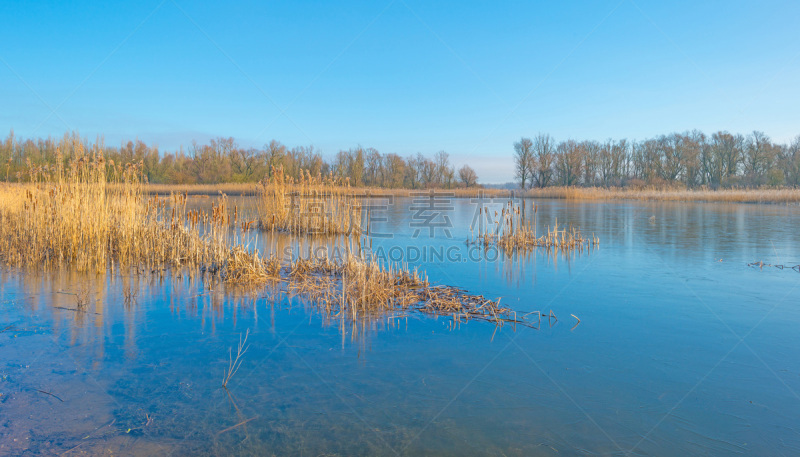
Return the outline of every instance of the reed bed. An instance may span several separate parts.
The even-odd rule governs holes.
[[[582,200],[621,200],[672,201],[687,201],[733,203],[800,203],[800,188],[728,189],[713,190],[708,188],[694,189],[643,188],[639,189],[630,188],[570,187],[548,187],[544,188],[530,189],[523,194],[528,197]]]
[[[462,198],[523,196],[527,197],[594,201],[621,200],[670,201],[687,201],[731,203],[800,203],[800,189],[790,188],[717,189],[703,188],[695,189],[652,187],[572,187],[554,186],[543,188],[534,188],[526,190],[514,189],[498,189],[474,187],[470,188],[436,189],[436,191],[449,193],[455,198]],[[169,195],[173,193],[182,193],[191,196],[210,196],[217,195],[221,192],[230,195],[245,195],[252,196],[263,195],[263,184],[247,183],[221,183],[219,184],[146,184],[144,189],[147,194]],[[378,195],[390,195],[396,197],[410,197],[415,193],[426,191],[422,189],[385,188],[363,187],[359,188],[341,185],[327,191],[343,195],[356,193]],[[303,187],[298,183],[286,183],[288,192],[299,192]]]
[[[258,183],[230,183],[208,184],[157,184],[149,183],[144,186],[145,193],[152,195],[159,195],[168,196],[174,194],[184,194],[190,196],[212,196],[224,193],[227,195],[238,195],[255,196],[259,194],[259,188]]]
[[[387,312],[410,311],[451,316],[455,319],[478,319],[491,321],[499,325],[508,322],[524,324],[511,310],[494,301],[452,287],[431,285],[425,276],[406,267],[384,266],[354,253],[350,246],[344,259],[307,257],[282,260],[275,254],[263,258],[253,246],[257,236],[256,221],[239,221],[237,208],[230,212],[225,194],[211,203],[211,212],[187,210],[187,194],[173,194],[168,197],[148,196],[143,189],[146,182],[138,165],[119,167],[105,161],[96,151],[78,150],[69,160],[58,159],[66,166],[49,169],[30,167],[30,184],[0,186],[0,260],[15,267],[47,268],[65,266],[77,271],[104,273],[119,267],[160,274],[170,268],[193,275],[211,275],[232,284],[256,287],[269,283],[281,283],[294,293],[304,294],[331,315],[354,320]],[[280,227],[293,233],[321,227],[324,233],[336,233],[355,210],[348,199],[324,193],[324,187],[333,185],[308,179],[304,190],[311,195],[324,195],[339,212],[320,227],[303,225],[288,214]],[[277,183],[272,189],[274,198],[290,198]],[[359,243],[357,237],[348,237],[348,243]],[[273,210],[285,207],[274,201]]]
[[[366,187],[357,187],[346,185],[344,181],[328,178],[329,181],[339,181],[338,185],[327,187],[326,192],[342,195],[349,195],[356,194],[389,196],[406,198],[420,192],[426,192],[432,190],[450,194],[455,198],[500,197],[506,197],[519,190],[505,189],[489,189],[480,187],[441,189],[421,189]],[[263,195],[264,180],[258,183],[229,183],[207,184],[146,184],[144,188],[146,194],[167,196],[176,193],[202,197],[218,195],[222,192],[228,195],[258,196]],[[307,179],[307,173],[303,180],[284,180],[284,184],[289,192],[298,192],[302,190],[302,181]],[[325,179],[320,176],[316,176],[317,182]]]
[[[538,248],[562,252],[575,251],[579,252],[599,245],[599,239],[593,235],[589,237],[584,236],[578,228],[572,226],[564,227],[559,227],[557,218],[553,227],[548,226],[543,234],[539,235],[537,231],[535,217],[538,210],[534,202],[532,209],[533,219],[531,224],[526,223],[524,210],[509,200],[498,214],[495,210],[494,225],[488,224],[486,228],[474,238],[470,239],[467,243],[475,243],[486,247],[495,246],[501,249],[508,255],[518,251],[528,251]],[[488,208],[480,208],[481,218]]]
[[[80,272],[104,272],[117,266],[136,265],[157,269],[172,266],[223,265],[228,255],[228,217],[224,208],[225,200],[215,205],[211,215],[193,219],[185,212],[185,196],[174,196],[168,199],[156,197],[147,198],[142,191],[143,179],[139,166],[116,167],[97,154],[79,150],[65,167],[44,168],[30,167],[30,184],[3,187],[0,208],[0,257],[9,265],[49,267],[65,264]],[[108,175],[115,186],[109,186]]]
[[[307,170],[300,180],[295,180],[284,173],[281,167],[273,168],[271,176],[260,183],[259,215],[259,226],[265,230],[274,230],[298,234],[321,235],[336,235],[341,234],[360,235],[362,230],[362,207],[361,200],[349,186],[347,180],[341,180],[332,176],[311,176]]]

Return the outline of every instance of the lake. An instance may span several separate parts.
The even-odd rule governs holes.
[[[371,212],[371,250],[380,260],[405,262],[426,272],[432,283],[453,285],[501,302],[522,314],[534,311],[550,314],[533,328],[415,314],[378,316],[353,324],[322,313],[310,302],[268,287],[246,291],[172,272],[135,272],[117,269],[106,275],[80,275],[67,270],[40,272],[0,269],[0,455],[96,455],[536,455],[800,455],[800,273],[789,268],[747,266],[751,261],[793,266],[800,263],[800,209],[796,206],[651,202],[579,202],[539,199],[535,205],[536,230],[571,224],[600,239],[599,247],[566,255],[540,250],[511,257],[465,244],[472,225],[485,216],[471,199],[446,200],[427,213],[416,200],[395,198]],[[226,390],[220,387],[230,354],[248,330],[248,349]],[[261,249],[284,249],[297,242],[264,232],[258,242]],[[526,201],[528,220],[534,223],[534,202]],[[76,310],[76,300],[89,297],[85,312]],[[505,199],[482,203],[497,211]],[[243,209],[252,204],[246,197],[235,200]]]

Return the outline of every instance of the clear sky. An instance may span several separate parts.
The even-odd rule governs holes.
[[[719,130],[745,133],[757,129],[784,143],[800,133],[800,2],[695,1],[499,2],[397,0],[334,2],[232,2],[172,0],[121,2],[10,1],[0,2],[0,129],[25,137],[59,136],[73,129],[92,140],[101,133],[107,144],[138,138],[167,150],[218,136],[234,136],[240,145],[259,147],[274,138],[289,146],[313,145],[327,156],[359,144],[402,155],[448,151],[456,165],[467,162],[477,169],[481,183],[511,181],[513,141],[547,131],[557,139],[640,138],[697,128],[708,133]]]

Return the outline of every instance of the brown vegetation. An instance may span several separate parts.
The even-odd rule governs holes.
[[[139,140],[126,142],[117,147],[104,145],[100,138],[93,144],[75,134],[65,134],[62,138],[30,139],[17,138],[12,130],[4,141],[0,141],[0,161],[4,166],[4,177],[6,182],[26,182],[27,160],[36,165],[53,165],[56,161],[56,150],[60,150],[62,157],[71,158],[78,143],[84,150],[95,149],[107,160],[112,160],[119,164],[140,164],[142,173],[150,183],[182,185],[203,185],[227,183],[248,184],[241,187],[253,191],[253,185],[265,176],[270,177],[273,169],[281,169],[286,176],[299,182],[307,172],[314,176],[332,176],[340,180],[348,179],[353,187],[403,188],[412,189],[473,187],[477,185],[477,176],[472,168],[462,168],[457,176],[448,154],[441,150],[429,158],[419,153],[405,158],[395,154],[383,154],[372,148],[357,147],[336,152],[327,160],[312,146],[301,146],[290,148],[274,140],[259,148],[243,148],[232,138],[213,138],[206,145],[193,142],[188,147],[169,152],[161,151],[156,145],[148,145]]]
[[[361,201],[354,191],[350,189],[347,180],[341,180],[331,176],[311,176],[308,171],[296,180],[286,175],[280,167],[260,184],[259,211],[259,225],[266,230],[276,230],[294,233],[305,233],[319,235],[353,234],[357,236],[361,234]]]
[[[545,232],[540,237],[537,232],[535,216],[537,211],[534,203],[532,210],[534,220],[528,225],[523,210],[509,201],[501,210],[499,214],[495,213],[494,226],[490,225],[477,235],[477,239],[468,241],[487,246],[497,246],[508,254],[518,251],[526,251],[541,247],[548,250],[567,251],[580,251],[599,245],[599,239],[594,236],[590,238],[584,237],[579,229],[571,226],[566,228],[559,228],[557,220],[552,228],[548,226]],[[479,208],[481,212],[489,210],[486,208]]]
[[[724,202],[733,203],[800,203],[800,189],[791,188],[739,189],[723,189],[715,190],[704,188],[697,189],[643,188],[610,188],[592,187],[586,188],[570,187],[531,188],[522,195],[529,197],[599,201],[624,199],[631,200],[676,201]]]
[[[500,324],[504,322],[525,323],[497,302],[447,286],[432,286],[425,277],[406,268],[385,267],[354,253],[357,249],[349,249],[345,259],[296,258],[286,262],[275,253],[265,258],[252,245],[253,221],[239,221],[236,208],[231,218],[225,195],[213,203],[210,212],[186,211],[186,194],[174,194],[169,197],[148,196],[144,193],[141,169],[134,165],[118,166],[103,159],[96,150],[87,152],[79,146],[66,167],[30,167],[30,184],[0,186],[0,259],[15,267],[44,268],[63,266],[79,271],[101,273],[118,267],[136,267],[139,271],[162,272],[168,268],[191,275],[210,275],[235,284],[258,286],[267,283],[283,283],[292,291],[306,295],[327,311],[342,318],[355,319],[380,312],[401,310],[450,315],[455,319],[484,319]],[[340,187],[337,182],[307,180],[297,184],[311,195],[322,196],[336,203],[337,216],[319,227],[330,233],[344,226],[351,211],[355,211],[336,189]],[[275,228],[287,195],[281,181],[266,185],[271,191],[263,194],[264,204],[276,211]],[[303,226],[289,214],[280,227],[294,233],[317,227]]]

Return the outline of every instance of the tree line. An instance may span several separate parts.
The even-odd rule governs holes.
[[[464,165],[456,171],[447,152],[439,151],[431,159],[420,153],[405,158],[393,153],[383,154],[372,148],[357,147],[340,151],[331,160],[325,160],[320,151],[311,146],[287,147],[274,139],[260,148],[241,148],[233,138],[214,138],[204,145],[194,142],[187,148],[163,154],[157,146],[150,146],[140,140],[126,142],[117,147],[104,145],[102,138],[92,144],[75,133],[58,138],[17,139],[12,130],[0,147],[0,162],[5,166],[5,181],[22,182],[28,180],[30,167],[54,165],[59,158],[66,162],[80,150],[95,151],[116,165],[141,164],[143,172],[150,183],[181,184],[204,184],[257,182],[272,175],[274,170],[281,168],[285,174],[297,180],[308,174],[312,176],[333,176],[348,181],[351,185],[390,188],[449,188],[477,186],[478,175],[470,166]]]
[[[708,136],[702,132],[695,130],[690,132],[674,133],[640,141],[616,140],[610,139],[604,142],[568,140],[557,142],[548,134],[539,134],[533,138],[524,137],[514,144],[515,177],[521,188],[556,186],[569,186],[636,187],[647,186],[664,187],[683,186],[690,188],[705,186],[712,188],[732,187],[788,186],[797,187],[800,183],[800,135],[789,144],[777,144],[762,132],[757,131],[744,135],[720,131]]]

